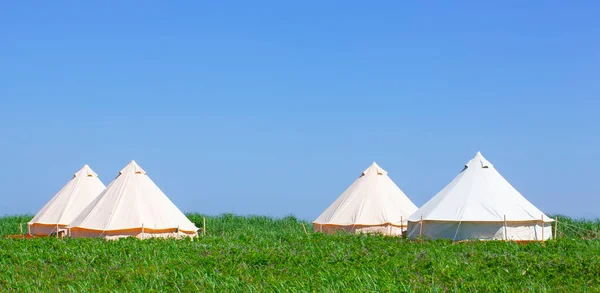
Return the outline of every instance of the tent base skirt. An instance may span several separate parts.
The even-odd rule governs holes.
[[[189,233],[191,232],[183,231],[176,232],[174,231],[161,231],[157,232],[153,231],[143,232],[139,229],[133,230],[125,230],[105,231],[89,230],[75,229],[71,229],[71,237],[76,238],[103,238],[107,240],[117,240],[121,238],[135,237],[139,239],[162,238],[172,238],[179,239],[188,237],[193,238],[197,237],[197,232]]]
[[[54,235],[57,231],[57,227],[60,234],[66,234],[67,228],[68,225],[58,224],[50,224],[32,223],[34,224],[29,224],[29,234],[39,236],[47,236]]]
[[[344,226],[338,225],[324,225],[313,223],[313,227],[315,232],[322,232],[328,234],[334,234],[340,232],[352,233],[359,234],[363,233],[366,234],[380,234],[392,236],[401,236],[406,229],[404,225],[404,227],[386,224],[382,225],[348,225]]]
[[[546,222],[542,226],[542,221],[532,222],[519,222],[515,221],[507,222],[506,226],[501,222],[466,222],[438,221],[424,220],[422,226],[420,221],[408,222],[407,234],[409,238],[419,238],[420,233],[424,239],[450,239],[455,241],[470,240],[476,239],[481,240],[496,240],[519,241],[538,241],[547,240],[552,238],[552,225]]]

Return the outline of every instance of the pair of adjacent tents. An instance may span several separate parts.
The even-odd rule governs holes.
[[[315,231],[332,232],[340,230],[352,232],[377,232],[389,235],[400,235],[405,233],[409,238],[425,237],[430,239],[447,238],[458,241],[471,239],[494,240],[537,241],[549,239],[552,234],[551,219],[528,201],[478,152],[464,167],[462,171],[443,189],[420,208],[418,209],[388,176],[386,172],[374,163],[322,214],[313,222]]]
[[[168,198],[135,161],[131,161],[106,188],[89,166],[85,165],[36,215],[28,224],[29,235],[39,235],[43,236],[68,231],[71,237],[99,237],[110,239],[133,236],[138,238],[196,236],[198,229]]]

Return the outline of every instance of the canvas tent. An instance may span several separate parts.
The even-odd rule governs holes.
[[[421,236],[432,239],[441,238],[447,238],[455,240],[466,240],[470,239],[493,240],[537,241],[552,238],[552,220],[527,200],[495,169],[493,165],[478,152],[465,166],[463,170],[450,183],[409,218],[408,227],[408,237],[415,238]]]
[[[105,186],[99,179],[97,175],[88,165],[84,165],[62,189],[52,197],[48,203],[42,208],[28,224],[28,230],[30,235],[49,235],[60,231],[64,231],[70,222],[99,194],[104,190]]]
[[[387,172],[375,163],[368,167],[353,184],[347,189],[313,222],[314,230],[329,233],[333,233],[339,230],[357,233],[381,233],[387,235],[400,235],[405,228],[407,219],[417,208],[395,183],[388,177]]]
[[[198,228],[178,209],[150,178],[147,174],[135,161],[131,161],[108,186],[70,225],[70,235],[75,238],[80,237],[100,237],[108,239],[114,239],[131,236],[143,239],[153,237],[167,237],[196,236]]]

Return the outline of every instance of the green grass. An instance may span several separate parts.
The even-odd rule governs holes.
[[[449,241],[435,241],[415,242],[393,237],[312,233],[312,225],[292,217],[277,219],[257,216],[243,217],[231,215],[222,215],[217,217],[207,217],[207,235],[194,241],[125,239],[118,241],[105,241],[97,239],[0,239],[0,291],[52,291],[81,292],[85,291],[172,292],[413,292],[600,292],[600,240],[595,238],[600,222],[559,218],[559,240],[521,245],[496,241],[456,243]],[[20,222],[26,223],[30,216],[0,218],[0,234],[18,234]],[[190,219],[201,226],[203,216],[191,213]],[[302,222],[306,225],[308,235],[303,231]]]

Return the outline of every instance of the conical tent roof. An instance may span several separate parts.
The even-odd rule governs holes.
[[[191,232],[195,233],[198,229],[169,199],[147,175],[147,174],[135,161],[131,161],[126,167],[121,170],[118,177],[112,181],[109,185],[69,226],[73,229],[79,229],[101,231],[116,231],[134,229],[145,227],[147,231],[177,228],[181,231]]]
[[[542,214],[545,222],[549,222],[553,220],[545,215],[524,197],[495,169],[493,165],[478,152],[465,166],[462,172],[451,181],[448,185],[432,198],[410,217],[408,221],[415,222],[422,220],[437,221],[482,222],[503,222],[505,217],[508,222],[541,221]]]
[[[29,223],[31,225],[35,224],[50,225],[67,225],[97,196],[105,189],[104,185],[99,179],[97,175],[88,165],[84,165],[64,187],[50,199],[50,200],[35,216]]]
[[[357,180],[336,199],[314,222],[315,224],[344,226],[351,225],[381,225],[386,224],[399,225],[409,217],[417,208],[413,203],[391,179],[387,176],[387,172],[374,162],[370,167],[366,169]]]

